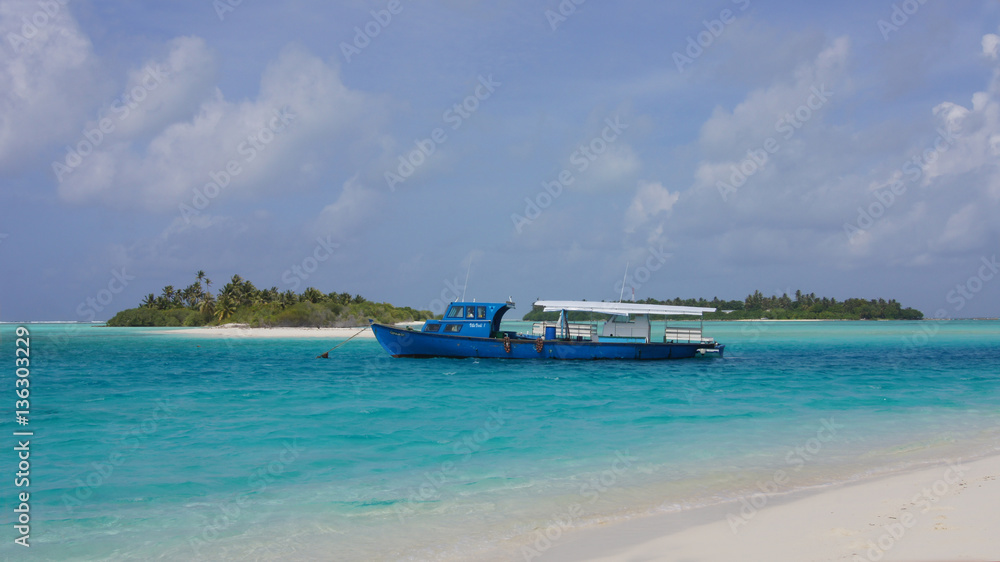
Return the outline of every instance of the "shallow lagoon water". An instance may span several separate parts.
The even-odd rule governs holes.
[[[518,546],[555,524],[567,532],[600,523],[701,506],[753,494],[784,470],[780,494],[909,468],[941,458],[969,458],[997,451],[1000,439],[1000,321],[874,322],[705,323],[705,332],[727,345],[725,358],[654,362],[560,362],[457,359],[391,359],[374,340],[353,340],[324,360],[314,358],[336,341],[197,337],[75,325],[28,325],[32,333],[32,528],[30,552],[11,543],[13,487],[6,486],[2,521],[11,538],[0,547],[5,559],[425,559],[520,558]],[[2,353],[14,358],[14,325],[1,325]],[[3,376],[13,390],[13,368]],[[15,468],[14,453],[0,463]],[[13,399],[4,408],[13,417]]]

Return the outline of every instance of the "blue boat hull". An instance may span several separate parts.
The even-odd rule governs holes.
[[[536,345],[539,340],[510,338],[510,350],[506,351],[503,339],[446,335],[403,329],[372,322],[371,327],[379,343],[392,357],[429,357],[539,359],[584,360],[620,359],[635,360],[653,360],[678,359],[695,357],[699,348],[718,349],[720,356],[725,345],[699,343],[639,343],[543,340],[540,351]]]

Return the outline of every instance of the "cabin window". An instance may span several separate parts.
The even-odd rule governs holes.
[[[478,307],[477,308],[477,319],[485,319],[486,317],[486,307],[484,306],[480,306]]]
[[[467,313],[466,317],[469,319],[474,319],[475,317],[475,311],[476,307],[472,306],[468,306],[467,309]]]
[[[441,327],[441,324],[436,324],[438,323],[433,324],[429,323],[424,325],[424,331],[427,332],[439,332]]]
[[[462,324],[447,324],[445,327],[445,332],[447,332],[456,333],[460,331],[462,327]]]
[[[448,316],[450,318],[462,318],[464,314],[464,307],[460,306],[453,306],[450,310]]]

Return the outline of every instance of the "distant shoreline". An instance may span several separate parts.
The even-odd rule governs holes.
[[[206,330],[234,329],[275,330],[359,330],[367,326],[339,327],[300,326],[290,327],[251,327],[245,324],[228,324],[220,326],[177,327],[167,326],[143,326],[121,327],[107,326],[105,321],[84,322],[51,320],[37,321],[23,321],[0,321],[0,325],[40,325],[44,324],[75,325],[99,327],[155,329],[171,333]],[[955,318],[930,318],[926,317],[918,320],[898,319],[871,319],[867,320],[853,319],[770,319],[766,318],[752,319],[703,319],[702,322],[907,322],[938,321],[1000,321],[999,317]],[[423,326],[423,321],[396,324],[402,327],[411,326]],[[538,322],[534,320],[509,320],[513,322]],[[669,321],[674,322],[682,321],[690,322],[699,320],[691,319]]]
[[[374,335],[369,326],[360,327],[251,327],[245,324],[227,324],[220,326],[176,328],[161,328],[147,332],[160,335],[178,335],[211,338],[221,337],[246,338],[266,338],[337,339],[354,337],[361,339],[374,339]],[[424,324],[420,322],[399,324],[400,329]]]

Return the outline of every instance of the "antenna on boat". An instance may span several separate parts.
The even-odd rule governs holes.
[[[463,292],[461,302],[465,302],[465,298],[468,285],[469,276],[471,272],[472,259],[470,257],[470,262],[467,270],[467,274],[463,288]]]
[[[623,299],[625,284],[627,277],[627,273],[629,268],[630,262],[627,262],[625,273],[623,277],[623,282],[621,291],[620,296],[619,303],[621,303]]]

